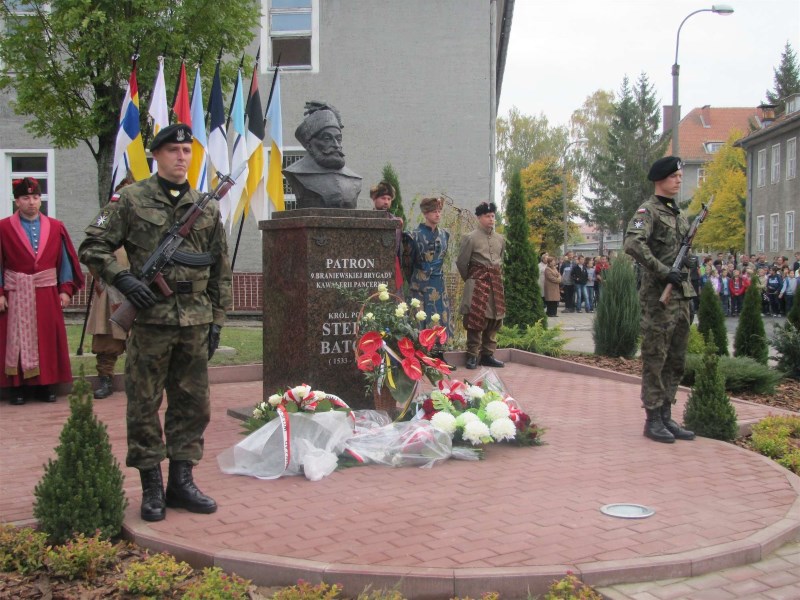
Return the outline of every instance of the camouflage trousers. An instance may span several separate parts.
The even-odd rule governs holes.
[[[690,300],[673,296],[665,308],[657,301],[661,290],[655,290],[655,294],[644,294],[640,296],[642,312],[641,325],[642,341],[641,352],[643,367],[641,393],[641,400],[645,409],[653,409],[668,404],[674,404],[676,392],[684,372],[686,350],[688,343],[690,320]]]
[[[127,345],[125,389],[127,397],[127,428],[128,448],[126,465],[142,470],[154,467],[167,457],[173,460],[187,460],[197,465],[203,454],[203,433],[210,420],[210,409],[207,360],[209,324],[186,327],[142,324],[135,324]],[[164,390],[167,398],[163,432],[159,415]]]

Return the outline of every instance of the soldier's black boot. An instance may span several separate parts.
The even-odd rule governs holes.
[[[661,406],[661,419],[666,429],[673,435],[675,439],[682,440],[692,440],[696,438],[694,432],[684,429],[675,421],[671,417],[671,404],[667,403]]]
[[[160,465],[152,468],[139,470],[143,493],[140,513],[143,520],[152,522],[164,520],[166,511],[166,504],[161,469]]]
[[[644,429],[644,436],[655,441],[666,443],[675,443],[675,438],[665,426],[661,418],[661,407],[654,409],[646,409],[647,416]]]
[[[110,396],[113,392],[113,382],[111,376],[99,376],[100,385],[94,393],[94,399],[104,399]]]
[[[166,493],[166,505],[171,508],[183,508],[191,512],[205,514],[209,514],[217,511],[217,504],[212,498],[204,494],[198,489],[193,480],[192,472],[193,464],[189,461],[171,460],[169,466],[169,475]]]

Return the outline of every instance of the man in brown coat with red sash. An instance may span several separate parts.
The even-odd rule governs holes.
[[[458,271],[465,283],[459,312],[464,316],[464,326],[467,331],[467,369],[476,369],[479,364],[492,367],[503,367],[504,363],[493,356],[497,345],[496,336],[505,315],[505,305],[502,269],[506,240],[494,230],[496,208],[495,204],[483,202],[477,207],[475,213],[480,227],[463,237],[456,264]]]
[[[69,305],[72,297],[83,285],[84,281],[75,250],[63,223],[41,213],[41,190],[37,179],[27,177],[13,182],[13,191],[17,211],[10,217],[0,220],[0,356],[3,366],[0,376],[0,387],[9,389],[11,404],[23,404],[29,395],[51,403],[56,400],[54,385],[72,380],[63,309]]]

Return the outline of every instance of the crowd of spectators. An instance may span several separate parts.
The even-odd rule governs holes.
[[[762,315],[770,317],[783,317],[791,310],[800,280],[800,252],[795,252],[793,260],[781,255],[775,255],[770,262],[766,254],[748,255],[718,253],[716,257],[709,255],[703,256],[697,269],[690,273],[690,279],[697,293],[694,310],[698,309],[701,288],[709,282],[717,295],[726,316],[735,317],[741,313],[744,295],[750,285],[757,279],[762,293]],[[558,284],[565,313],[592,313],[601,299],[604,273],[610,266],[613,255],[586,256],[570,251],[558,260],[544,252],[540,261],[540,287],[548,309],[547,316],[557,316],[552,293],[545,295],[545,270],[549,258],[552,263],[547,281],[550,288]],[[560,278],[558,282],[555,277],[556,270]]]

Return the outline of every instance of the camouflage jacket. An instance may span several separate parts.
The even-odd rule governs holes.
[[[115,260],[114,251],[121,246],[125,247],[130,263],[130,272],[140,277],[143,265],[158,246],[164,235],[170,228],[201,195],[195,190],[188,190],[174,208],[155,176],[125,187],[116,194],[85,230],[87,236],[79,247],[80,260],[109,285],[119,272],[126,269]],[[168,285],[175,293],[165,298],[155,286],[151,286],[158,299],[155,306],[138,312],[137,319],[138,323],[187,326],[214,323],[223,325],[226,311],[232,307],[231,281],[232,275],[227,253],[227,242],[217,203],[211,200],[207,205],[180,246],[179,251],[198,254],[209,253],[214,263],[209,266],[189,266],[181,264],[171,264],[164,269],[163,275]],[[181,281],[182,293],[176,293]]]
[[[660,296],[667,283],[666,278],[680,249],[680,244],[690,227],[686,218],[675,208],[652,195],[638,209],[630,220],[625,234],[624,245],[625,252],[634,258],[641,266],[641,283],[640,290],[641,294]],[[688,279],[688,270],[682,266],[681,271],[687,275],[679,289],[673,288],[673,298],[690,298],[696,295]]]

